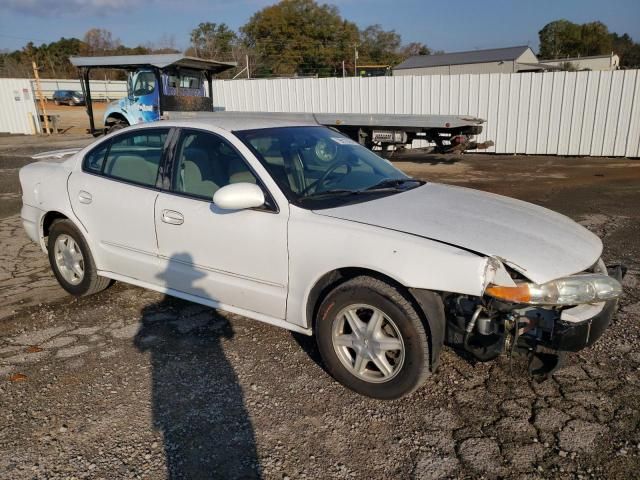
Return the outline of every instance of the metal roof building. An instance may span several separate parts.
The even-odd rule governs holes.
[[[419,55],[410,57],[406,60],[393,68],[393,75],[447,75],[473,73],[514,73],[526,71],[536,71],[546,69],[538,63],[538,59],[530,47],[526,46],[516,46],[504,48],[449,53],[437,55]]]
[[[548,66],[561,68],[564,66],[569,66],[576,70],[610,71],[619,69],[620,60],[619,56],[612,52],[613,53],[607,55],[589,56],[568,58],[550,59],[547,60],[543,59],[539,60],[540,64]]]

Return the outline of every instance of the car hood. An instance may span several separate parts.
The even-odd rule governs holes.
[[[484,255],[496,257],[534,282],[541,283],[582,271],[592,266],[602,254],[602,243],[599,238],[572,220],[565,216],[539,206],[494,194],[466,188],[432,183],[428,183],[421,187],[375,200],[328,209],[318,210],[313,213],[390,229],[423,237],[452,245]]]

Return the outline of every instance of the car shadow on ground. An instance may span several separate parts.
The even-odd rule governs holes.
[[[149,353],[152,372],[152,406],[154,427],[162,433],[167,467],[167,477],[171,479],[216,478],[260,478],[261,474],[252,424],[245,406],[243,392],[233,368],[225,355],[223,342],[234,337],[234,331],[228,321],[213,310],[166,295],[162,300],[143,309],[140,328],[134,340],[137,349]],[[180,264],[191,263],[187,254],[180,254]],[[194,281],[202,274],[194,271],[190,280]],[[166,277],[167,271],[159,277]]]

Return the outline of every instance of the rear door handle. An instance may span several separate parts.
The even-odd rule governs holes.
[[[81,190],[78,195],[79,202],[83,204],[90,204],[92,201],[92,195],[88,192]]]
[[[178,212],[171,210],[166,210],[166,209],[162,211],[162,221],[165,223],[175,225],[180,225],[184,223],[184,218],[182,214]]]

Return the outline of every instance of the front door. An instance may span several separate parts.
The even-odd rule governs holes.
[[[278,319],[285,319],[288,270],[287,232],[288,209],[278,210],[273,202],[262,208],[237,211],[221,210],[212,203],[212,197],[216,190],[231,183],[246,182],[261,184],[245,160],[229,141],[211,132],[195,130],[183,130],[176,146],[171,177],[171,192],[161,192],[156,203],[155,214],[159,253],[164,266],[162,277],[165,287],[212,300],[222,307],[230,307],[263,314]]]
[[[112,272],[146,282],[157,283],[159,265],[154,218],[154,207],[159,190],[156,186],[159,168],[163,155],[165,142],[169,133],[169,128],[154,128],[125,132],[111,136],[92,150],[85,156],[81,170],[74,171],[69,179],[68,188],[73,211],[86,228],[95,261],[99,270]]]

